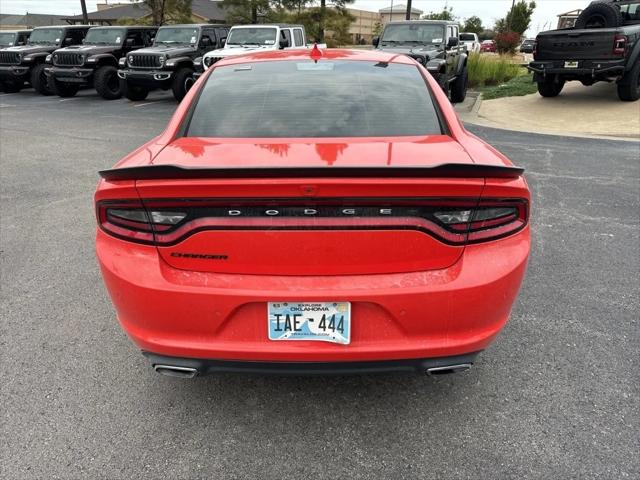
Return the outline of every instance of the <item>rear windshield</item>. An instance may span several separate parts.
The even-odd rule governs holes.
[[[305,60],[249,63],[215,68],[204,86],[191,117],[185,136],[240,138],[254,137],[265,138],[300,137],[308,138],[327,137],[362,137],[417,136],[442,134],[442,130],[429,90],[417,66],[356,61],[318,61]]]
[[[475,36],[472,34],[466,34],[462,33],[461,35],[460,33],[460,39],[463,41],[475,41]]]

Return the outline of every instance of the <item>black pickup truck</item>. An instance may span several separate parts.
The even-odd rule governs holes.
[[[575,27],[571,28],[542,32],[537,36],[533,62],[527,68],[534,73],[540,95],[547,97],[554,97],[560,94],[566,81],[578,81],[588,86],[600,81],[616,82],[619,99],[625,101],[637,101],[640,97],[640,0],[611,0],[592,2],[582,13],[578,19]]]
[[[468,82],[467,55],[465,46],[460,42],[458,24],[454,22],[434,20],[387,22],[380,37],[373,38],[373,44],[375,48],[389,52],[407,55],[425,67],[437,81],[453,103],[463,102],[466,97]]]
[[[152,46],[134,51],[121,58],[119,64],[118,77],[122,80],[124,95],[130,100],[144,100],[151,90],[160,89],[166,90],[171,89],[176,100],[180,101],[184,97],[193,78],[195,68],[194,60],[209,51],[221,47],[227,36],[228,27],[224,25],[212,24],[187,24],[163,26],[159,28]]]
[[[70,97],[75,95],[81,86],[93,86],[101,97],[110,100],[117,99],[122,96],[121,86],[117,74],[118,61],[131,51],[151,45],[158,27],[130,26],[109,26],[107,27],[94,27],[89,30],[82,44],[62,48],[54,51],[48,60],[51,65],[45,71],[48,77],[50,90],[61,97]]]

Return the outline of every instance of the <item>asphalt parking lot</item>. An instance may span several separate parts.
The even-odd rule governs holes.
[[[533,251],[526,280],[509,324],[473,370],[456,376],[432,378],[410,375],[392,375],[319,378],[224,376],[179,380],[156,375],[118,326],[96,264],[93,241],[95,222],[92,199],[99,169],[108,168],[122,156],[162,130],[176,105],[167,94],[152,94],[145,102],[104,101],[88,91],[69,99],[37,96],[31,89],[21,93],[0,95],[0,259],[1,263],[0,382],[0,477],[8,479],[53,478],[221,478],[328,478],[332,479],[407,478],[640,478],[639,304],[640,246],[640,143],[553,137],[474,127],[473,131],[525,167],[533,193]]]

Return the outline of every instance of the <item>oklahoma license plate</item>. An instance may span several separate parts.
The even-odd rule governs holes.
[[[269,340],[303,340],[322,341],[343,344],[350,344],[350,302],[323,302],[317,303],[295,302],[269,302],[268,307]]]
[[[565,61],[565,68],[578,68],[579,64],[579,62],[577,61]]]

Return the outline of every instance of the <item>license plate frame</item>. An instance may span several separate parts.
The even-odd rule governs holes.
[[[575,69],[579,67],[579,62],[577,61],[565,61],[564,64],[565,68],[568,68]]]
[[[306,302],[288,301],[286,302],[268,302],[267,309],[268,337],[270,341],[319,341],[343,345],[349,345],[351,341],[351,302]]]

